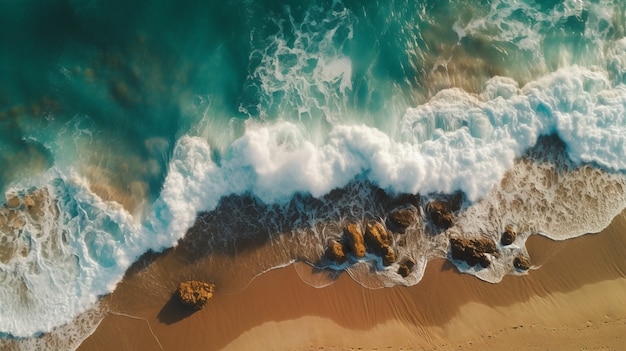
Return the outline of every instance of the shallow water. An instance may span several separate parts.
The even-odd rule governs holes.
[[[483,236],[497,242],[506,225],[513,225],[519,234],[514,244],[501,250],[487,270],[456,263],[461,270],[495,283],[506,274],[524,274],[511,266],[515,256],[525,253],[524,240],[537,233],[560,241],[603,229],[626,205],[626,71],[625,4],[620,1],[524,1],[513,4],[496,0],[477,3],[470,1],[393,1],[384,5],[374,2],[309,1],[139,2],[108,1],[0,2],[0,56],[0,165],[0,188],[7,199],[0,216],[0,334],[26,338],[68,323],[114,289],[126,270],[145,252],[173,247],[193,225],[184,244],[199,257],[224,254],[247,264],[229,266],[236,278],[223,284],[236,292],[263,271],[299,260],[310,265],[298,265],[303,280],[318,287],[332,282],[333,271],[309,272],[307,267],[343,269],[366,287],[418,284],[429,258],[448,257],[450,236]],[[338,266],[321,258],[329,240],[339,238],[346,223],[386,218],[399,194],[417,195],[418,221],[403,234],[394,234],[392,243],[399,260],[410,257],[417,265],[406,279],[397,274],[397,263],[387,268],[373,255]],[[463,203],[455,213],[457,225],[442,233],[423,213],[429,200],[462,192]]]

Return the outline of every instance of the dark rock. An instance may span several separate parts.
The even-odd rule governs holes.
[[[375,201],[380,204],[385,211],[388,211],[395,208],[409,205],[413,205],[414,207],[419,208],[421,203],[420,196],[419,194],[400,193],[401,194],[389,194],[380,188],[375,191],[374,197]]]
[[[480,264],[483,268],[487,268],[491,263],[486,254],[497,254],[496,244],[491,240],[487,238],[474,238],[470,239],[464,238],[451,238],[450,243],[451,255],[453,259],[465,261],[468,265],[473,266]]]
[[[393,207],[397,207],[407,205],[411,205],[417,208],[418,207],[420,206],[420,195],[418,194],[412,194],[405,193],[397,195],[391,199],[390,204]]]
[[[359,227],[356,223],[349,223],[344,230],[344,233],[347,239],[348,245],[353,255],[358,258],[362,258],[365,257],[366,249],[363,235]]]
[[[410,205],[392,210],[388,215],[388,219],[387,220],[391,227],[396,228],[403,233],[406,228],[412,225],[417,222],[418,216],[418,211],[414,206]]]
[[[501,236],[501,241],[500,239],[501,244],[505,246],[510,245],[515,241],[516,237],[516,232],[514,227],[512,226],[507,226]]]
[[[325,253],[325,257],[332,261],[339,263],[337,264],[342,264],[346,261],[347,257],[346,256],[346,252],[347,248],[341,243],[333,240],[327,248]]]
[[[518,256],[514,258],[513,264],[515,268],[519,270],[526,271],[532,266],[531,262],[529,258],[525,256]]]
[[[198,310],[203,308],[204,306],[213,295],[215,286],[216,285],[194,280],[186,281],[180,283],[176,291],[176,294],[181,302],[185,305]]]
[[[415,261],[411,258],[407,258],[401,262],[398,269],[397,273],[403,277],[407,277],[412,272],[413,268],[415,265]]]
[[[433,200],[426,205],[426,211],[430,217],[433,223],[440,228],[447,229],[454,225],[454,219],[451,208],[448,203],[441,201],[437,200]]]
[[[383,264],[385,267],[389,266],[395,262],[397,258],[395,252],[391,246],[384,246],[383,250],[383,254],[381,255]]]
[[[446,198],[447,203],[449,207],[452,212],[460,211],[461,208],[463,204],[464,200],[465,197],[463,192],[459,191],[457,191]]]

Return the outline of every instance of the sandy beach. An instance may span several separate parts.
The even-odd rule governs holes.
[[[234,1],[124,0],[54,1],[0,1],[0,131],[0,351],[196,350],[626,350],[626,0],[608,1],[551,0],[489,1],[350,1],[336,0]],[[195,298],[199,287],[205,288],[208,303],[184,305],[183,289]]]
[[[451,263],[440,259],[429,262],[424,279],[414,287],[397,287],[373,290],[364,288],[343,273],[333,285],[316,289],[303,282],[297,274],[311,268],[301,263],[273,270],[258,277],[239,293],[220,292],[219,283],[214,297],[200,312],[188,313],[170,297],[180,277],[211,278],[210,274],[202,272],[203,261],[187,267],[176,260],[177,250],[171,250],[148,266],[129,275],[107,299],[111,310],[93,335],[82,344],[80,351],[111,350],[436,350],[474,349],[479,350],[618,350],[626,344],[626,305],[623,300],[626,289],[626,217],[623,212],[600,234],[591,234],[564,242],[557,242],[538,236],[532,236],[526,244],[536,268],[524,276],[508,276],[499,284],[486,283],[473,276],[459,273]],[[220,257],[208,257],[213,263]]]

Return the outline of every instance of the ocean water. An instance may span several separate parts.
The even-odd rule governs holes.
[[[231,284],[234,290],[243,288],[255,274],[296,262],[303,279],[316,287],[330,284],[335,273],[345,271],[367,288],[418,284],[429,259],[449,256],[449,237],[490,237],[497,243],[507,225],[518,232],[515,242],[489,257],[492,265],[483,269],[455,261],[459,270],[496,284],[505,274],[528,274],[513,268],[513,257],[527,254],[524,241],[536,233],[559,241],[602,230],[626,207],[626,2],[563,0],[471,0],[325,1],[72,1],[0,0],[0,192],[0,319],[0,344],[19,339],[23,349],[40,348],[38,335],[52,335],[57,349],[74,349],[101,319],[98,298],[113,291],[129,267],[144,253],[176,246],[192,226],[183,244],[198,257],[224,251],[234,255],[260,240],[274,254],[252,264],[228,267],[243,281]],[[399,259],[412,258],[417,264],[408,278],[399,276],[397,263],[386,268],[374,254],[338,265],[322,258],[327,243],[340,237],[346,223],[385,218],[400,199],[408,199],[420,217],[404,234],[393,234],[393,246]],[[445,231],[435,227],[423,210],[430,200],[456,198],[456,225]]]

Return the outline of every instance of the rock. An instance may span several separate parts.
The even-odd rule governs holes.
[[[325,255],[326,258],[339,264],[343,264],[347,260],[346,253],[346,249],[342,243],[336,241],[332,241],[326,250]]]
[[[529,258],[525,256],[518,256],[514,258],[513,264],[515,268],[519,270],[526,271],[532,266],[531,262]]]
[[[27,209],[29,209],[35,206],[35,202],[31,196],[29,195],[27,195],[24,199],[24,204]]]
[[[395,262],[397,258],[395,252],[391,246],[384,246],[383,250],[383,254],[381,255],[383,264],[383,266],[389,266]]]
[[[403,234],[405,229],[417,222],[418,217],[418,213],[417,208],[411,205],[408,206],[394,209],[388,214],[388,218],[387,220],[391,227],[397,228]]]
[[[421,200],[419,194],[402,193],[394,196],[387,196],[386,200],[384,203],[385,209],[391,209],[404,206],[411,205],[416,208],[420,207]]]
[[[391,238],[389,234],[384,225],[380,222],[376,221],[377,222],[371,222],[366,225],[365,235],[364,236],[365,242],[372,253],[379,255],[385,254],[386,252],[384,248],[391,245]]]
[[[24,216],[19,215],[21,216],[16,216],[14,219],[9,222],[9,227],[15,229],[20,229],[24,227],[26,223],[23,217]]]
[[[426,205],[426,211],[435,225],[441,228],[446,229],[450,228],[454,223],[454,218],[452,212],[448,203],[441,201],[437,200],[433,200]]]
[[[486,254],[497,254],[496,244],[491,240],[487,238],[474,238],[470,239],[464,238],[451,238],[450,241],[451,255],[453,259],[465,261],[468,265],[473,266],[480,264],[483,268],[487,268],[491,263]]]
[[[8,194],[7,197],[6,206],[10,209],[15,209],[19,208],[21,204],[21,200],[17,195],[13,194]]]
[[[368,250],[377,255],[381,256],[384,266],[389,266],[396,261],[396,256],[395,252],[391,246],[392,239],[389,233],[385,227],[381,222],[375,221],[367,224],[364,237]]]
[[[360,229],[356,223],[349,223],[344,230],[344,233],[347,238],[348,243],[350,250],[356,258],[361,258],[365,257],[366,249],[363,235]]]
[[[118,103],[122,106],[127,108],[135,105],[140,102],[140,98],[133,89],[130,88],[129,85],[122,81],[118,81],[111,84],[109,89],[112,98]]]
[[[397,273],[403,277],[407,277],[412,271],[412,270],[415,265],[415,261],[411,258],[407,258],[401,262],[398,269]]]
[[[202,309],[204,306],[213,295],[215,286],[216,285],[194,280],[186,281],[180,283],[176,292],[179,299],[183,304],[197,310]]]
[[[510,245],[515,241],[516,237],[516,232],[514,227],[509,225],[505,229],[501,236],[501,241],[500,239],[501,244],[505,246]]]

